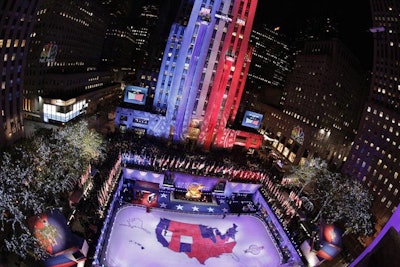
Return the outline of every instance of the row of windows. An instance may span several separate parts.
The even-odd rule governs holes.
[[[373,181],[370,181],[366,183],[369,188],[378,195],[378,196],[383,195],[380,199],[380,201],[383,205],[385,201],[387,201],[385,206],[389,209],[392,205],[397,203],[393,203],[390,199],[392,195],[396,199],[399,191],[396,187],[394,190],[390,197],[390,195],[382,192],[382,189],[378,188],[378,185],[373,183],[371,182]],[[391,192],[392,188],[393,190],[393,185],[392,183],[388,183],[390,184],[386,187],[387,192]],[[388,180],[389,179],[384,179],[386,180],[382,183],[385,185],[387,184]],[[365,175],[362,180],[364,182],[366,182],[367,179]],[[380,175],[379,180],[379,181],[382,179]],[[397,207],[392,207],[395,208]]]
[[[82,19],[80,19],[70,15],[63,12],[60,12],[60,15],[75,22],[79,23],[87,27],[89,27],[89,23]]]
[[[6,40],[0,39],[0,47],[1,49],[4,45],[7,48],[12,47],[10,46],[17,47],[20,45],[20,47],[25,47],[26,43],[26,41],[24,38],[23,40],[15,39],[16,40],[8,39]]]
[[[370,157],[372,153],[373,154],[376,154],[376,152],[379,152],[381,158],[384,159],[389,162],[396,163],[397,161],[397,157],[393,154],[383,149],[379,146],[374,144],[373,142],[368,143],[370,142],[368,140],[364,140],[364,143],[367,147],[364,147],[360,148],[360,144],[359,146],[358,144],[354,146],[357,151],[361,149],[360,153],[361,152],[365,157]],[[360,161],[359,157],[357,160],[357,164],[360,164],[359,159]],[[352,155],[352,160],[354,160],[356,156]],[[378,162],[379,166],[381,162],[379,160]],[[371,149],[366,148],[368,147]],[[376,151],[375,152],[375,153],[372,152]]]
[[[400,119],[396,124],[396,119],[395,117],[389,118],[391,117],[387,114],[383,114],[385,113],[383,111],[379,111],[376,109],[371,110],[373,109],[371,107],[367,107],[367,112],[371,113],[372,111],[372,114],[377,115],[381,118],[382,118],[386,119],[384,120],[390,122],[396,127],[397,124],[397,127],[400,127]],[[389,126],[389,132],[393,132],[393,126]],[[386,129],[387,129],[388,125],[387,127],[386,123],[383,127]],[[397,130],[396,132],[396,136],[400,135],[399,134]],[[366,120],[368,120],[368,116],[366,116]]]
[[[141,78],[142,82],[144,80],[150,81],[153,80],[155,83],[157,80],[157,78],[155,77],[150,76],[152,75],[147,75],[147,76],[143,74],[142,76],[141,74]]]
[[[87,90],[103,86],[105,84],[101,83],[97,83],[95,84],[87,85],[85,86],[85,90]]]
[[[46,119],[50,119],[62,122],[67,122],[82,113],[87,106],[87,102],[86,104],[84,99],[81,101],[75,103],[75,104],[65,107],[55,106],[57,105],[45,104],[43,106],[43,111],[46,121]]]
[[[49,67],[58,66],[83,66],[86,64],[83,62],[47,62],[47,66]]]
[[[367,170],[372,176],[367,183],[367,176],[362,177],[362,181],[374,192],[379,195],[383,194],[384,195],[381,199],[381,203],[384,203],[389,195],[390,193],[393,197],[397,197],[398,193],[397,186],[393,186],[392,181],[397,181],[399,174],[397,171],[392,172],[392,170],[388,171],[388,167],[385,163],[380,170],[375,169],[371,172],[373,167],[369,166]],[[382,170],[385,170],[385,173],[389,173],[392,178],[384,177]],[[389,200],[387,203],[386,208],[390,208],[393,203]],[[382,163],[382,159],[379,159],[376,166],[380,166]],[[367,165],[364,160],[361,165],[362,169]],[[357,164],[360,165],[361,159],[357,157]],[[362,172],[358,172],[358,177],[360,178]],[[387,193],[381,192],[383,188]],[[374,180],[378,182],[373,183]],[[390,174],[393,173],[393,176]],[[393,187],[394,189],[392,193]],[[354,159],[354,154],[353,157]]]

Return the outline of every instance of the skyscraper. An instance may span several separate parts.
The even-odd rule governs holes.
[[[30,40],[35,20],[37,10],[40,0],[35,0],[31,1],[25,0],[17,0],[15,1],[2,1],[0,5],[0,56],[3,62],[0,66],[0,70],[2,74],[1,83],[0,106],[1,115],[0,124],[0,146],[15,140],[23,135],[24,129],[22,110],[23,86],[22,82],[24,78],[27,52],[28,52]]]
[[[260,102],[277,107],[281,106],[282,104],[281,100],[283,92],[283,88],[285,84],[287,75],[291,69],[293,60],[290,53],[289,47],[285,39],[284,35],[279,32],[279,29],[271,29],[264,25],[261,25],[251,31],[250,43],[254,48],[251,65],[246,86],[246,90],[252,92],[256,95]]]
[[[400,204],[400,176],[399,152],[400,146],[400,68],[399,64],[400,48],[400,25],[399,21],[400,3],[394,0],[370,0],[373,24],[370,31],[373,36],[374,47],[373,70],[369,98],[364,110],[361,123],[358,130],[358,134],[347,161],[344,166],[343,171],[363,182],[369,189],[375,197],[373,212],[376,216],[379,224],[383,225]]]
[[[137,76],[135,84],[148,89],[148,99],[146,100],[148,104],[146,110],[151,111],[158,77],[162,59],[170,28],[177,11],[178,11],[175,6],[179,1],[165,1],[156,5],[144,5],[138,20],[141,20],[140,27],[143,28],[143,24],[148,31],[148,34],[146,38],[146,43],[141,50],[137,51],[137,59],[135,62],[135,69]],[[164,12],[160,12],[161,9]]]
[[[236,144],[247,147],[258,147],[262,140],[260,135],[229,129],[230,124],[234,122],[243,92],[250,63],[252,50],[248,45],[257,2],[253,0],[241,1],[229,1],[197,0],[182,2],[176,21],[172,26],[163,57],[154,97],[153,110],[151,114],[128,108],[117,109],[116,124],[129,128],[139,127],[145,129],[149,134],[166,138],[170,138],[175,142],[193,142],[207,150],[213,145],[219,147],[231,147]]]
[[[349,152],[359,122],[366,93],[365,76],[359,62],[347,47],[338,39],[317,41],[306,41],[303,50],[296,56],[296,60],[293,70],[288,76],[285,88],[285,99],[283,111],[275,110],[268,111],[264,121],[266,129],[273,134],[275,139],[273,146],[292,162],[296,164],[309,157],[319,157],[333,163],[340,167]]]
[[[26,76],[24,82],[24,109],[26,117],[38,119],[45,122],[65,123],[93,108],[96,108],[97,99],[105,98],[106,95],[110,94],[120,86],[111,83],[110,72],[99,69],[107,22],[107,15],[103,6],[92,0],[82,1],[61,1],[43,0],[38,13],[36,25],[32,34],[32,41],[28,55]]]
[[[112,70],[114,80],[121,81],[128,79],[133,79],[134,75],[133,70],[134,69],[133,62],[133,53],[135,42],[134,37],[129,22],[132,11],[131,5],[128,0],[118,1],[111,1],[103,2],[103,4],[109,14],[110,20],[107,26],[104,43],[102,51],[102,65],[106,68]]]

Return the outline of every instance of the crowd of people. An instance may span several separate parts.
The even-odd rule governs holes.
[[[165,170],[188,173],[193,175],[206,176],[225,178],[230,181],[246,183],[260,183],[269,175],[266,170],[262,167],[263,162],[258,157],[247,155],[243,157],[239,157],[226,152],[216,151],[207,154],[199,151],[190,153],[182,149],[175,147],[166,147],[159,144],[153,139],[135,136],[128,136],[130,137],[119,140],[115,143],[114,149],[118,149],[121,153],[124,166],[144,169],[156,172],[164,172]]]

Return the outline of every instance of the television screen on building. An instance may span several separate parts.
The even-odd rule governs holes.
[[[243,118],[242,125],[246,127],[254,128],[255,129],[259,129],[260,126],[262,121],[263,115],[261,114],[250,111],[246,111]]]
[[[136,86],[132,86],[130,85],[126,87],[125,90],[124,102],[129,103],[141,105],[145,105],[148,89],[146,88]]]

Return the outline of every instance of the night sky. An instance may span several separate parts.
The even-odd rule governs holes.
[[[365,70],[371,70],[372,60],[372,46],[373,42],[371,33],[367,30],[372,27],[371,16],[369,1],[365,0],[349,5],[349,0],[305,0],[301,1],[297,0],[258,0],[257,12],[254,24],[265,24],[271,28],[281,26],[281,32],[285,34],[288,38],[294,38],[295,34],[303,27],[308,19],[323,17],[329,17],[335,21],[338,25],[341,40],[346,44],[360,61]],[[132,7],[134,15],[136,10],[138,15],[141,6],[149,2],[164,2],[167,0],[134,0]],[[180,1],[176,0],[168,0],[171,4],[177,8]]]
[[[360,1],[355,4],[349,5],[349,1],[341,0],[305,0],[301,1],[297,0],[258,0],[258,4],[255,23],[263,23],[272,28],[277,26],[281,26],[281,31],[289,37],[293,37],[298,30],[304,25],[307,19],[328,16],[337,22],[340,34],[340,38],[353,52],[360,61],[366,70],[370,70],[372,62],[372,37],[368,30],[372,25],[369,1]]]

